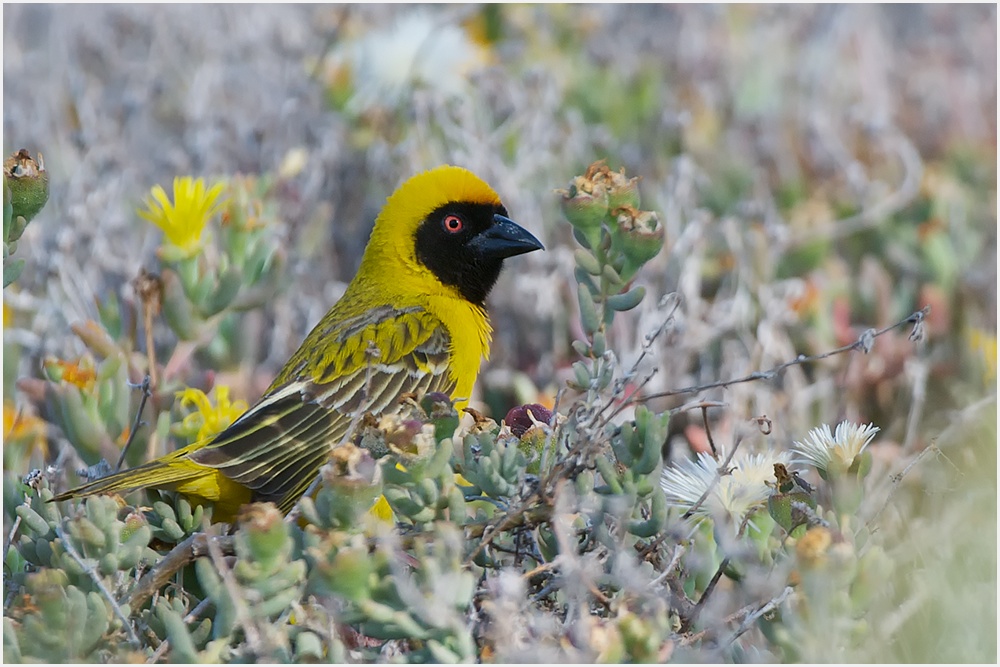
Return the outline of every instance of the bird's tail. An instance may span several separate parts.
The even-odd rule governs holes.
[[[59,501],[105,493],[127,493],[134,490],[148,487],[167,488],[194,478],[202,474],[196,467],[180,465],[168,458],[150,462],[137,467],[100,478],[54,496],[51,501]]]

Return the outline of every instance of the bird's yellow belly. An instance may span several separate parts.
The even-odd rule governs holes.
[[[202,505],[208,503],[213,504],[212,522],[232,522],[242,505],[252,501],[252,490],[230,479],[217,470],[206,469],[206,474],[200,476],[164,486],[183,495],[194,505]]]

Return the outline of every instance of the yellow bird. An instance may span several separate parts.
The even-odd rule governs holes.
[[[355,414],[393,412],[404,394],[443,392],[456,399],[459,409],[468,402],[482,360],[488,357],[492,330],[484,302],[501,271],[504,259],[543,248],[536,238],[511,220],[496,191],[472,173],[456,166],[442,166],[411,177],[390,196],[375,223],[358,272],[339,301],[312,330],[259,401],[229,427],[210,440],[195,443],[144,465],[105,477],[56,496],[54,500],[151,487],[174,490],[198,501],[214,502],[216,520],[229,520],[245,502],[271,502],[287,514],[310,485],[332,450],[346,435]]]

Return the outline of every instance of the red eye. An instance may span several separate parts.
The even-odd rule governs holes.
[[[443,219],[443,226],[446,231],[453,234],[460,232],[464,226],[462,219],[456,215],[450,214]]]

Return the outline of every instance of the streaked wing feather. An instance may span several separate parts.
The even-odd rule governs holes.
[[[441,391],[450,394],[456,386],[448,371],[449,337],[442,325],[422,311],[381,308],[367,312],[365,317],[351,318],[327,333],[334,337],[334,350],[344,350],[341,356],[326,351],[321,370],[310,379],[295,379],[275,388],[208,445],[190,455],[193,461],[219,470],[228,477],[253,490],[254,500],[274,502],[287,513],[309,486],[332,449],[346,438],[354,416],[368,412],[375,414],[393,410],[403,394]],[[358,351],[370,351],[374,345],[380,352],[358,356]]]

